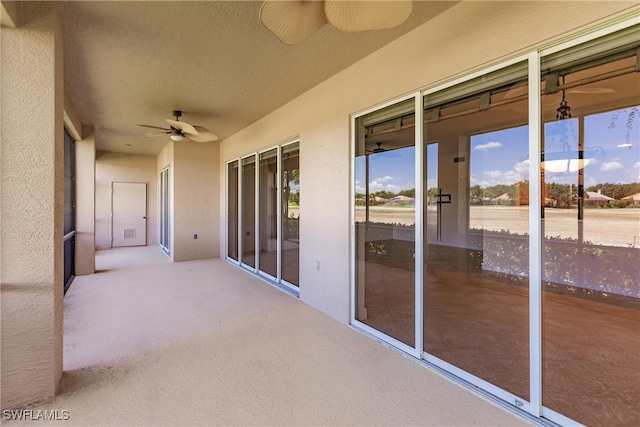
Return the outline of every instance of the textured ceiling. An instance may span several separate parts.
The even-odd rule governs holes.
[[[295,46],[283,46],[258,20],[260,1],[183,1],[137,2],[61,1],[64,28],[65,89],[83,124],[96,127],[96,150],[157,154],[169,140],[166,136],[147,138],[143,136],[148,130],[135,125],[144,124],[167,127],[164,118],[172,118],[172,110],[183,110],[182,121],[206,127],[223,139],[231,135],[396,38],[454,6],[457,2],[415,1],[412,13],[405,23],[394,29],[347,34],[327,25],[305,42]]]

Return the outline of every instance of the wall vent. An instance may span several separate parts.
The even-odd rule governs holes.
[[[136,229],[134,228],[125,228],[123,231],[123,238],[126,239],[135,239],[136,235]]]

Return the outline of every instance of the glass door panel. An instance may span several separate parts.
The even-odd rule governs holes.
[[[297,142],[282,147],[282,209],[281,228],[282,232],[281,249],[282,279],[292,285],[299,286],[299,256],[300,234],[300,173],[299,150],[299,143]]]
[[[256,264],[255,251],[255,240],[255,223],[256,215],[255,210],[256,204],[256,190],[255,186],[256,174],[256,162],[255,155],[242,159],[242,210],[241,214],[242,228],[242,255],[241,262],[250,267],[255,268]]]
[[[426,191],[425,203],[426,205],[425,213],[426,241],[433,242],[440,240],[441,231],[440,228],[441,204],[440,200],[441,194],[441,189],[438,182],[438,142],[430,141],[426,147],[426,184],[424,187]]]
[[[278,274],[277,243],[277,232],[278,210],[277,205],[278,190],[277,149],[273,149],[260,155],[259,184],[259,231],[260,235],[259,244],[259,251],[260,255],[259,270],[265,273],[276,279]]]
[[[574,59],[567,65],[555,63],[553,68],[543,62],[542,70],[551,70],[542,77],[548,87],[541,99],[545,124],[541,174],[543,194],[539,203],[543,213],[543,364],[543,406],[586,425],[640,425],[640,274],[640,115],[640,75],[633,70],[638,58],[633,48],[628,54],[620,53],[611,58],[589,58],[579,63]]]
[[[521,72],[522,77],[493,87],[484,87],[480,93],[464,98],[428,107],[425,112],[426,182],[424,199],[426,204],[424,290],[424,351],[525,400],[529,399],[529,377],[528,196],[528,116],[526,74]],[[493,80],[491,74],[482,81]]]
[[[227,256],[232,259],[238,261],[238,182],[239,178],[238,163],[237,160],[228,164],[228,197],[227,204],[228,208],[227,229]]]
[[[414,98],[375,113],[375,117],[365,116],[357,120],[359,134],[356,142],[355,175],[356,268],[357,320],[409,346],[415,346],[415,135]]]

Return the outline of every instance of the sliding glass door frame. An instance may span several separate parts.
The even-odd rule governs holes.
[[[160,172],[159,198],[158,198],[160,207],[159,212],[160,212],[159,231],[158,235],[159,237],[159,245],[164,252],[168,255],[171,255],[170,222],[170,217],[169,213],[170,207],[169,193],[170,175],[170,166],[165,166]]]
[[[541,97],[541,64],[545,57],[638,25],[638,19],[627,17],[611,24],[579,36],[543,46],[536,50],[521,54],[455,79],[376,106],[352,115],[350,119],[350,260],[350,324],[355,327],[407,353],[460,382],[477,387],[487,393],[536,418],[543,417],[563,425],[573,425],[577,422],[560,413],[543,406],[542,329],[543,234],[542,211],[536,203],[541,200],[542,191],[540,178],[543,129]],[[527,63],[528,109],[529,199],[532,203],[528,213],[529,265],[529,386],[530,396],[528,401],[424,351],[423,342],[425,323],[424,276],[423,271],[427,254],[424,212],[427,142],[423,139],[426,128],[424,114],[424,97],[465,83],[488,74],[520,63]],[[359,264],[356,254],[357,243],[356,224],[356,146],[364,134],[358,119],[368,114],[374,113],[411,98],[415,98],[415,261],[415,346],[410,346],[358,320],[358,301],[364,298],[357,284]]]

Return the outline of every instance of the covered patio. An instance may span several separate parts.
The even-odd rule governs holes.
[[[69,419],[52,422],[67,425],[479,425],[505,426],[528,425],[527,421],[457,384],[393,349],[337,321],[221,259],[210,259],[173,263],[157,246],[98,250],[96,257],[97,274],[77,277],[65,297],[64,340],[64,372],[61,392],[54,400],[32,406],[33,410],[68,410]],[[23,424],[27,421],[10,421],[8,425]]]

